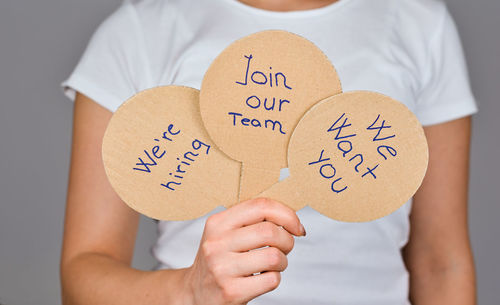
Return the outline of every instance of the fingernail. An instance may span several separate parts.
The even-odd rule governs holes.
[[[306,236],[306,232],[304,227],[302,223],[301,224],[301,230],[302,236]]]

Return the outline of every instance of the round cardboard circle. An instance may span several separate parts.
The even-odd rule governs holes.
[[[103,139],[102,152],[105,170],[111,184],[122,200],[135,210],[152,218],[166,220],[182,220],[193,219],[203,215],[220,205],[226,205],[238,201],[240,163],[229,158],[214,146],[203,126],[199,112],[199,91],[188,87],[170,86],[162,86],[140,92],[121,105],[113,115],[108,125]]]
[[[323,99],[341,92],[341,85],[335,69],[325,54],[311,42],[300,36],[279,29],[255,33],[236,41],[230,45],[212,62],[203,79],[200,95],[200,110],[204,124],[210,136],[221,150],[233,159],[243,162],[244,169],[254,173],[256,177],[249,179],[251,183],[258,183],[266,180],[266,172],[274,171],[272,182],[252,195],[257,194],[278,180],[280,168],[287,167],[286,153],[289,140],[298,121],[311,106]],[[241,177],[245,180],[245,170]]]
[[[428,147],[423,129],[418,120],[406,106],[399,102],[379,93],[364,91],[355,91],[332,96],[320,102],[307,112],[296,127],[290,141],[288,153],[290,176],[260,195],[280,200],[297,210],[308,205],[325,215],[336,220],[351,222],[360,222],[374,220],[392,213],[408,200],[416,192],[424,177],[428,162]]]

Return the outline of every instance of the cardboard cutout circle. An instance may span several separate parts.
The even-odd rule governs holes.
[[[287,166],[286,151],[291,134],[300,119],[308,109],[318,101],[341,92],[341,85],[334,67],[324,53],[310,41],[295,34],[278,30],[272,30],[253,34],[236,41],[227,47],[213,62],[207,71],[202,82],[200,97],[200,108],[203,121],[207,131],[218,147],[230,157],[243,163],[240,191],[240,200],[248,199],[278,181],[280,169]]]
[[[165,86],[142,91],[125,102],[113,115],[106,130],[103,141],[102,152],[105,169],[110,182],[122,200],[135,210],[152,218],[166,220],[184,220],[196,218],[205,214],[218,206],[237,202],[239,185],[240,163],[229,158],[214,146],[203,126],[199,112],[199,91],[188,87]]]
[[[423,129],[418,120],[407,107],[397,101],[378,93],[363,91],[356,91],[341,94],[325,99],[310,109],[301,120],[295,129],[289,144],[288,155],[290,176],[259,195],[279,200],[297,210],[308,205],[325,215],[336,220],[351,222],[360,222],[373,220],[392,213],[408,200],[416,192],[424,177],[428,162],[428,148]]]

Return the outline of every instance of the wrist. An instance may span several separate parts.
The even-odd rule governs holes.
[[[158,270],[161,278],[158,282],[162,283],[162,291],[161,304],[170,305],[195,305],[194,301],[194,297],[193,291],[195,291],[191,288],[190,273],[190,268],[184,268],[180,269],[172,269]]]
[[[184,305],[196,305],[195,299],[194,294],[195,296],[195,290],[193,286],[192,273],[192,266],[187,268],[180,269],[179,289],[180,293],[179,304]]]

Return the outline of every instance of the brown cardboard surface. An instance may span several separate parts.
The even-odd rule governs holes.
[[[288,150],[289,177],[259,195],[279,200],[297,210],[308,205],[325,215],[336,220],[352,222],[370,221],[390,214],[407,201],[416,191],[420,185],[426,172],[428,160],[428,148],[423,130],[417,119],[405,105],[379,93],[363,91],[356,91],[339,94],[326,99],[311,108],[299,122],[292,135]]]
[[[246,199],[251,198],[255,195],[255,190],[264,190],[268,188],[279,180],[280,173],[280,169],[273,168],[269,169],[265,169],[256,167],[248,166],[244,162],[241,168],[240,187],[239,199],[242,201]],[[230,205],[225,207],[230,207]]]
[[[252,197],[278,181],[280,168],[287,167],[286,151],[291,134],[301,117],[312,105],[325,98],[341,92],[341,85],[335,69],[322,51],[309,41],[297,35],[283,31],[274,30],[256,33],[238,40],[230,45],[216,58],[207,71],[203,80],[200,95],[200,108],[203,121],[210,136],[221,150],[234,159],[244,163],[241,181],[239,199],[244,200]]]
[[[104,136],[102,150],[104,163],[107,175],[112,185],[121,198],[132,208],[152,218],[167,220],[183,220],[196,218],[205,214],[219,205],[228,205],[237,202],[238,198],[240,171],[240,163],[229,158],[214,146],[204,128],[199,112],[199,91],[188,87],[166,86],[142,91],[124,103],[112,116]]]

